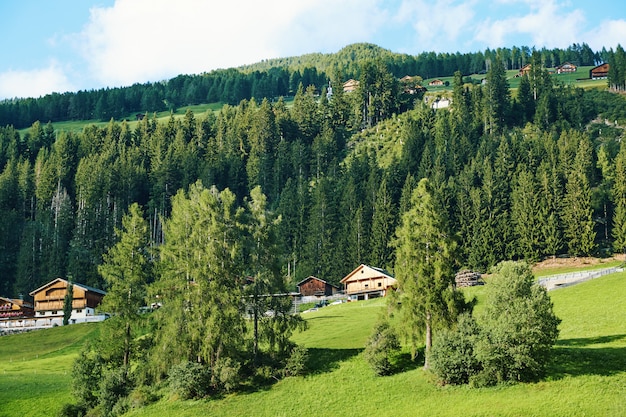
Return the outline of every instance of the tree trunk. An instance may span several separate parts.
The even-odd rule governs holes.
[[[425,344],[425,350],[424,369],[429,369],[428,355],[432,346],[432,334],[431,319],[432,317],[430,311],[426,311],[425,331],[425,335],[426,339]]]

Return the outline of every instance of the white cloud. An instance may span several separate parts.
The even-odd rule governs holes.
[[[520,16],[515,16],[503,19],[486,19],[479,25],[475,35],[475,39],[491,47],[507,46],[521,35],[525,35],[532,43],[538,47],[567,47],[578,40],[578,35],[585,22],[584,13],[578,9],[570,11],[565,11],[565,5],[554,0],[498,0],[502,3],[524,3],[529,9],[527,14]]]
[[[412,24],[414,32],[414,41],[417,50],[427,50],[450,51],[449,44],[466,43],[466,40],[461,39],[463,35],[474,23],[476,0],[467,1],[445,0],[435,2],[426,0],[404,0],[397,13],[396,18],[400,22]]]
[[[52,92],[57,92],[62,93],[75,90],[76,88],[66,75],[64,71],[60,66],[53,62],[46,68],[27,70],[10,70],[0,74],[0,97],[11,98],[39,97]]]
[[[609,20],[603,22],[597,27],[585,34],[584,39],[580,42],[586,42],[594,51],[598,51],[605,47],[608,49],[612,48],[615,49],[619,43],[620,45],[626,48],[626,20]]]
[[[112,8],[92,8],[90,20],[76,39],[94,77],[105,85],[125,85],[135,82],[155,81],[183,73],[198,73],[218,68],[227,68],[256,62],[260,60],[339,48],[349,43],[365,40],[382,22],[384,14],[378,7],[379,0],[335,2],[331,0],[269,0],[262,2],[255,0],[234,0],[223,2],[213,2],[193,0],[178,0],[175,4],[167,0],[117,0]]]

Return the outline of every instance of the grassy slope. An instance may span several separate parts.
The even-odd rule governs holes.
[[[96,333],[98,328],[96,324],[82,324],[37,331],[19,335],[0,336],[0,416],[18,416],[25,417],[54,416],[63,404],[72,401],[70,389],[72,363],[85,341]]]
[[[297,335],[295,339],[310,348],[313,355],[318,355],[327,360],[317,373],[303,378],[288,378],[266,391],[233,395],[220,400],[197,402],[171,402],[166,400],[130,414],[134,416],[178,415],[185,416],[216,415],[298,416],[341,415],[417,416],[426,415],[449,416],[576,416],[591,415],[618,416],[626,414],[626,403],[622,400],[626,382],[626,275],[622,273],[552,292],[556,312],[563,320],[560,339],[555,350],[555,360],[550,368],[547,380],[543,382],[485,389],[469,389],[465,387],[439,387],[431,383],[429,375],[418,368],[394,376],[382,378],[375,377],[360,355],[360,350],[372,324],[385,305],[379,300],[327,307],[306,316],[311,326],[307,332]],[[482,292],[481,287],[467,292]]]
[[[626,385],[626,273],[620,273],[551,292],[557,315],[562,318],[561,335],[547,379],[543,382],[485,389],[471,389],[464,387],[439,387],[431,383],[430,376],[419,368],[389,377],[375,377],[363,359],[361,351],[372,325],[385,308],[384,299],[330,306],[304,315],[310,326],[308,331],[295,335],[294,339],[310,349],[314,374],[305,377],[288,378],[265,390],[230,395],[222,399],[209,401],[172,401],[165,399],[148,407],[131,412],[131,416],[201,416],[205,415],[226,416],[244,415],[267,416],[351,416],[356,415],[411,416],[433,415],[442,416],[576,416],[591,415],[614,416],[626,415],[626,403],[622,400]],[[50,416],[65,402],[70,401],[68,372],[81,343],[98,328],[93,325],[79,325],[22,335],[0,338],[0,416]],[[468,295],[477,295],[480,302],[484,287],[467,288]]]

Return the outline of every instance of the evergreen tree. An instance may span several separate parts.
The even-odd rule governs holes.
[[[411,208],[402,215],[402,221],[396,233],[397,237],[394,243],[396,254],[395,275],[398,281],[401,305],[400,310],[403,333],[410,343],[413,359],[416,355],[417,348],[422,342],[424,335],[427,357],[432,344],[432,336],[433,326],[450,324],[459,312],[462,298],[454,289],[454,256],[455,245],[449,232],[444,229],[445,221],[443,214],[434,204],[433,192],[427,179],[422,179],[412,194]],[[428,368],[428,360],[423,367]]]
[[[151,270],[149,247],[149,230],[148,225],[138,204],[134,203],[129,208],[129,212],[122,218],[122,229],[116,229],[117,243],[110,248],[103,256],[103,263],[97,268],[107,285],[107,293],[103,301],[102,309],[115,315],[115,322],[123,342],[123,366],[128,369],[135,339],[132,333],[132,329],[139,324],[140,308],[145,305],[146,297],[146,288],[151,276]]]
[[[615,211],[613,219],[613,225],[612,234],[614,241],[613,245],[616,251],[626,254],[626,142],[621,140],[619,153],[615,159],[615,170],[614,185],[612,191],[612,196],[615,207]]]

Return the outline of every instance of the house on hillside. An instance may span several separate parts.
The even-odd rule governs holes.
[[[429,86],[443,86],[444,84],[444,82],[443,81],[439,79],[436,79],[429,82]]]
[[[568,73],[572,73],[577,71],[577,66],[568,62],[565,63],[556,67],[555,70],[557,74]]]
[[[34,316],[34,309],[32,303],[30,303],[21,299],[13,299],[2,297],[0,297],[0,320],[13,319],[21,319]]]
[[[515,76],[516,77],[521,77],[528,74],[531,70],[532,66],[531,64],[527,64],[523,66]]]
[[[609,64],[607,63],[603,63],[591,69],[589,78],[593,80],[594,79],[604,79],[608,77],[609,68]]]
[[[70,285],[70,282],[62,278],[58,278],[29,293],[34,299],[35,320],[37,319],[39,325],[61,325],[63,320],[63,311],[64,301]],[[106,292],[80,283],[72,283],[73,288],[72,295],[72,311],[70,319],[70,323],[75,323],[104,320],[106,315],[96,315],[96,309],[106,294]]]
[[[361,264],[340,281],[344,285],[345,293],[353,300],[366,300],[371,298],[384,297],[397,283],[396,279],[391,276],[388,272],[382,269]]]
[[[317,296],[315,297],[331,296],[337,294],[340,290],[338,286],[335,285],[313,276],[310,276],[305,279],[301,281],[297,284],[298,293],[299,293],[303,296]]]
[[[360,82],[353,79],[350,79],[344,83],[343,86],[343,92],[345,93],[349,93],[355,91],[358,87]]]

